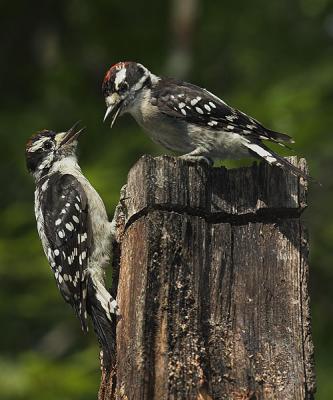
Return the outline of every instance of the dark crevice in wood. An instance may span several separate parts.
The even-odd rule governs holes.
[[[287,209],[283,208],[279,209],[259,209],[256,213],[252,213],[237,215],[225,213],[224,212],[211,214],[212,213],[205,213],[198,209],[194,209],[189,207],[185,207],[174,205],[162,204],[164,205],[155,204],[151,206],[146,207],[130,217],[125,226],[125,230],[136,221],[154,211],[174,212],[182,215],[186,214],[188,215],[202,218],[206,221],[213,224],[225,223],[229,223],[233,225],[244,225],[248,223],[275,223],[282,219],[288,218],[291,219],[298,218],[305,209],[297,209],[293,208]]]

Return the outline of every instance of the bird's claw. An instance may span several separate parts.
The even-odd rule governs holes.
[[[202,156],[196,156],[194,155],[186,154],[179,157],[185,161],[197,163],[203,162],[207,164],[208,166],[212,166],[214,164],[213,160],[208,157]]]

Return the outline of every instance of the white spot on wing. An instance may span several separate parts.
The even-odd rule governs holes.
[[[65,225],[67,230],[72,231],[74,230],[74,227],[72,223],[66,223],[66,225]]]

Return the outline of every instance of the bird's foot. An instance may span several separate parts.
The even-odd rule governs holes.
[[[213,166],[214,162],[213,160],[208,157],[207,157],[200,155],[197,156],[197,155],[186,154],[179,157],[180,158],[186,161],[198,163],[196,162],[203,162],[207,164],[209,166]]]
[[[120,315],[119,307],[116,300],[114,299],[112,299],[109,303],[109,312],[112,314],[114,314],[118,316]]]

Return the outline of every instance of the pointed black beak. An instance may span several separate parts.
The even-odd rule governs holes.
[[[122,102],[121,100],[120,102],[114,105],[110,105],[107,109],[104,117],[103,122],[107,119],[109,115],[112,115],[112,119],[110,127],[112,128],[121,110]]]
[[[82,128],[78,130],[76,130],[81,121],[77,121],[65,134],[61,142],[60,143],[60,147],[66,144],[68,144],[72,142],[78,138],[81,133],[85,130],[85,127]]]

